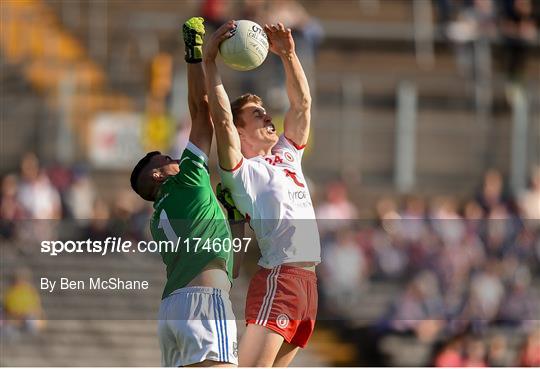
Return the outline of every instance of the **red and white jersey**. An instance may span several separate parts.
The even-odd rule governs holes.
[[[238,210],[248,218],[251,226],[255,233],[261,252],[261,258],[258,264],[263,267],[270,268],[286,263],[295,262],[320,262],[320,240],[313,206],[308,188],[302,172],[301,163],[303,148],[297,146],[282,135],[272,150],[272,154],[267,156],[260,156],[249,159],[244,158],[232,171],[219,170],[224,186],[229,188]]]

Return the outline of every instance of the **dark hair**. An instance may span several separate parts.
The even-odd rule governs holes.
[[[146,154],[136,165],[133,170],[131,174],[130,181],[132,189],[144,199],[150,201],[154,200],[146,196],[139,192],[138,184],[139,180],[139,176],[149,162],[150,162],[151,158],[157,155],[161,155],[161,152],[157,151],[153,151]]]

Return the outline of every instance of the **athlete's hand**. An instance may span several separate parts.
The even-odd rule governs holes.
[[[210,37],[210,38],[206,44],[206,47],[204,53],[204,61],[215,61],[219,50],[219,46],[225,39],[229,38],[234,34],[234,30],[236,27],[234,20],[231,20],[224,24],[215,31]]]
[[[236,207],[233,199],[229,189],[223,187],[221,183],[218,183],[216,190],[216,196],[221,203],[227,211],[227,216],[230,221],[239,222],[244,221],[244,217]]]
[[[192,17],[185,22],[182,27],[183,38],[185,45],[185,60],[189,63],[198,63],[202,61],[202,52],[203,38],[205,34],[204,19],[201,17]]]
[[[268,38],[270,51],[279,56],[285,56],[294,52],[295,50],[295,46],[293,38],[291,32],[291,28],[285,28],[282,23],[277,23],[277,25],[272,24],[270,25],[265,24],[264,29]]]

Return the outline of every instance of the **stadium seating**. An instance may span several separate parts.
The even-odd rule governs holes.
[[[415,56],[410,2],[399,0],[341,2],[343,6],[334,6],[332,2],[303,0],[310,14],[318,18],[326,32],[326,38],[318,50],[316,61],[313,126],[313,146],[305,157],[306,173],[316,184],[341,175],[356,190],[350,197],[362,206],[362,216],[368,214],[371,204],[382,195],[395,194],[394,183],[397,88],[404,81],[413,82],[418,94],[416,165],[417,183],[415,190],[426,196],[443,193],[470,194],[488,165],[495,166],[508,173],[512,119],[502,76],[496,72],[493,81],[493,114],[487,126],[479,124],[474,106],[474,87],[470,78],[458,70],[452,45],[438,34],[435,38],[435,61],[432,68],[420,67]],[[8,30],[0,38],[0,53],[3,115],[3,133],[11,139],[3,141],[1,170],[14,169],[22,153],[30,147],[37,149],[46,163],[56,156],[55,134],[59,117],[58,82],[65,70],[73,70],[75,84],[73,126],[80,148],[75,159],[84,159],[89,117],[103,110],[144,111],[149,62],[158,50],[167,51],[180,61],[179,26],[184,19],[197,12],[196,2],[152,1],[109,0],[106,13],[84,1],[29,0],[18,2],[2,1],[2,21]],[[49,319],[46,330],[36,337],[25,335],[18,341],[2,344],[2,366],[154,366],[159,364],[155,316],[160,293],[140,294],[132,300],[105,294],[43,296],[43,304]],[[369,344],[365,329],[381,316],[381,306],[388,306],[401,287],[395,283],[373,282],[365,293],[370,297],[348,311],[347,329],[340,332],[332,330],[333,322],[321,322],[309,350],[301,352],[294,365],[357,365]],[[163,266],[158,258],[137,259],[131,264],[114,260],[70,258],[54,260],[41,257],[27,260],[35,276],[54,274],[58,269],[83,277],[89,273],[130,275],[132,270],[118,265],[133,265],[157,284],[162,284]],[[394,365],[425,365],[431,348],[410,337],[390,335],[381,340],[381,350]],[[526,87],[530,94],[531,143],[540,142],[540,127],[532,123],[540,121],[540,52],[536,46],[525,72]],[[113,199],[117,190],[126,187],[126,174],[94,171],[92,176],[107,201]],[[96,18],[96,11],[103,17],[108,56],[93,53],[92,39]],[[17,246],[2,242],[2,281],[6,281],[20,255],[9,252]],[[233,290],[235,305],[241,307],[245,297],[247,279],[243,277]],[[135,306],[135,315],[114,320],[100,320],[102,311],[130,312]],[[357,81],[362,84],[357,101],[345,95]],[[240,88],[235,75],[225,75],[234,92]],[[514,353],[521,338],[501,332],[511,338],[510,345]],[[27,36],[35,37],[31,47],[23,47]],[[531,155],[539,155],[538,148],[531,147]]]

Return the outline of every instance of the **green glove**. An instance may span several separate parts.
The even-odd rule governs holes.
[[[234,201],[230,192],[227,188],[223,187],[221,183],[218,183],[216,190],[216,197],[221,203],[227,211],[227,216],[230,221],[237,222],[244,221],[244,217],[236,207]]]
[[[185,22],[182,27],[183,37],[185,44],[185,58],[186,62],[191,63],[198,63],[202,61],[202,52],[203,38],[205,34],[204,19],[201,17],[192,17]]]

